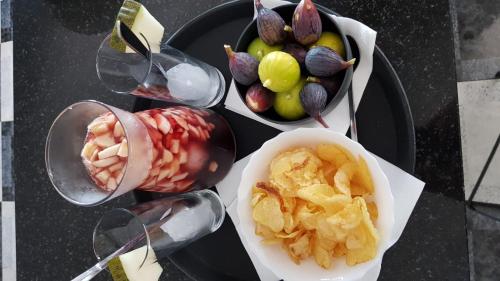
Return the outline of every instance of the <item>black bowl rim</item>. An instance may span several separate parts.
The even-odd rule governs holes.
[[[353,72],[353,67],[349,67],[345,72],[341,86],[335,95],[325,108],[321,113],[322,115],[329,114],[340,102],[348,92],[352,80]],[[315,3],[319,13],[321,13],[329,19],[332,24],[336,27],[340,34],[345,48],[347,61],[348,60],[352,59],[352,50],[349,42],[344,32],[333,18],[330,17],[331,14],[338,15],[338,14],[323,6]],[[263,119],[274,123],[287,125],[302,124],[315,120],[309,115],[297,120],[277,120],[266,117],[257,112],[252,112],[252,113]],[[257,22],[255,17],[245,28],[238,39],[235,49],[237,51],[246,51],[246,48],[242,50],[241,42],[244,36],[253,25]],[[233,79],[239,96],[246,107],[246,102],[244,97],[246,93],[242,94],[239,88],[243,86],[235,80]],[[272,10],[280,9],[281,8],[296,7],[299,3],[291,3],[287,4],[284,4],[274,8]]]

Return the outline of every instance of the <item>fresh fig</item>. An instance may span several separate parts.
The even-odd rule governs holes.
[[[302,90],[300,94],[300,99],[303,107],[306,112],[317,121],[326,128],[329,127],[323,119],[321,113],[324,109],[326,105],[327,97],[327,92],[324,87],[317,83],[307,83]]]
[[[275,92],[280,92],[287,91],[293,87],[300,79],[300,66],[293,56],[287,53],[280,51],[276,51],[268,54],[262,59],[258,67],[258,75],[263,84],[263,86]]]
[[[340,88],[340,87],[342,83],[343,76],[335,75],[337,76],[329,77],[324,77],[320,78],[311,76],[306,79],[307,82],[319,83],[320,84],[326,89],[327,93],[331,96],[335,96]]]
[[[318,40],[314,44],[309,47],[312,48],[319,46],[327,47],[333,50],[342,57],[344,58],[345,56],[345,47],[342,40],[341,36],[339,34],[331,32],[323,32]]]
[[[332,76],[340,71],[352,66],[355,62],[355,58],[348,61],[344,61],[343,58],[334,51],[328,48],[319,46],[309,50],[306,55],[305,64],[308,71],[313,75],[323,77]]]
[[[292,21],[292,27],[293,31],[296,41],[303,45],[307,45],[315,43],[320,37],[322,32],[322,25],[320,16],[314,3],[310,0],[302,0],[295,9]]]
[[[287,120],[297,120],[303,117],[306,113],[304,109],[300,100],[300,93],[302,89],[305,84],[305,79],[300,79],[292,88],[286,91],[276,93],[273,107],[277,114],[283,118]]]
[[[255,0],[255,6],[257,10],[257,25],[259,37],[267,44],[273,46],[271,45],[279,44],[283,43],[287,35],[287,30],[291,27],[287,27],[282,17],[276,12],[263,6],[260,0]]]
[[[273,104],[274,100],[274,93],[266,88],[260,83],[255,83],[247,90],[245,100],[246,100],[246,104],[251,111],[256,112],[261,112],[265,111],[270,108]]]
[[[286,44],[283,50],[285,52],[293,56],[301,66],[303,66],[305,62],[305,59],[307,52],[301,45],[293,43],[288,43],[290,44]]]
[[[278,45],[270,46],[265,43],[258,37],[257,37],[250,43],[247,49],[247,52],[254,57],[259,61],[261,61],[264,56],[271,52],[275,51],[279,51],[283,49],[283,45]]]
[[[238,82],[244,85],[250,85],[258,79],[258,68],[259,62],[252,56],[247,53],[243,52],[234,52],[230,45],[224,45],[225,50],[229,60],[229,67],[234,79]]]

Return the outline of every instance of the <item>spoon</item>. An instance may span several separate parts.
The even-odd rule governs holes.
[[[150,45],[145,37],[141,32],[140,34],[148,46],[146,47],[130,28],[124,23],[119,20],[116,23],[117,34],[120,39],[131,49],[135,52],[141,55],[148,60],[152,60],[150,49]],[[153,61],[152,64],[160,71],[162,75],[166,77],[166,72],[160,64]]]

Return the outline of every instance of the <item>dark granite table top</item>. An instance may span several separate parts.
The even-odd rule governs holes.
[[[67,105],[82,99],[95,99],[131,110],[134,98],[125,96],[111,96],[100,83],[95,73],[95,51],[111,25],[121,1],[90,0],[86,1],[42,0],[38,1],[16,0],[14,4],[14,70],[15,114],[14,163],[16,190],[17,260],[18,280],[67,280],[95,262],[91,247],[92,227],[103,212],[117,206],[123,206],[133,202],[132,196],[128,195],[95,208],[85,208],[74,206],[62,199],[53,189],[46,174],[44,162],[44,150],[45,138],[52,120]],[[317,2],[333,9],[343,15],[358,19],[378,31],[377,43],[385,53],[398,73],[406,90],[414,119],[417,138],[417,158],[416,175],[427,183],[424,191],[399,242],[385,254],[380,280],[469,280],[469,273],[463,186],[462,164],[460,154],[460,139],[453,43],[448,1],[372,0],[351,0],[321,1]],[[220,0],[145,1],[148,9],[165,14],[167,31],[172,32],[193,17],[224,1]],[[164,280],[188,280],[168,263]]]

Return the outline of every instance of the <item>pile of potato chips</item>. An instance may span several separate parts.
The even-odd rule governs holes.
[[[377,207],[373,200],[374,186],[365,160],[360,157],[356,158],[344,148],[335,144],[321,144],[316,147],[316,151],[308,148],[297,148],[280,154],[273,159],[270,165],[269,182],[259,182],[253,187],[252,196],[253,218],[256,224],[255,232],[264,238],[262,243],[271,244],[280,243],[295,263],[299,264],[301,260],[314,256],[316,263],[326,269],[332,267],[332,257],[346,256],[346,261],[349,266],[368,261],[376,256],[379,236],[373,222],[378,216]]]

